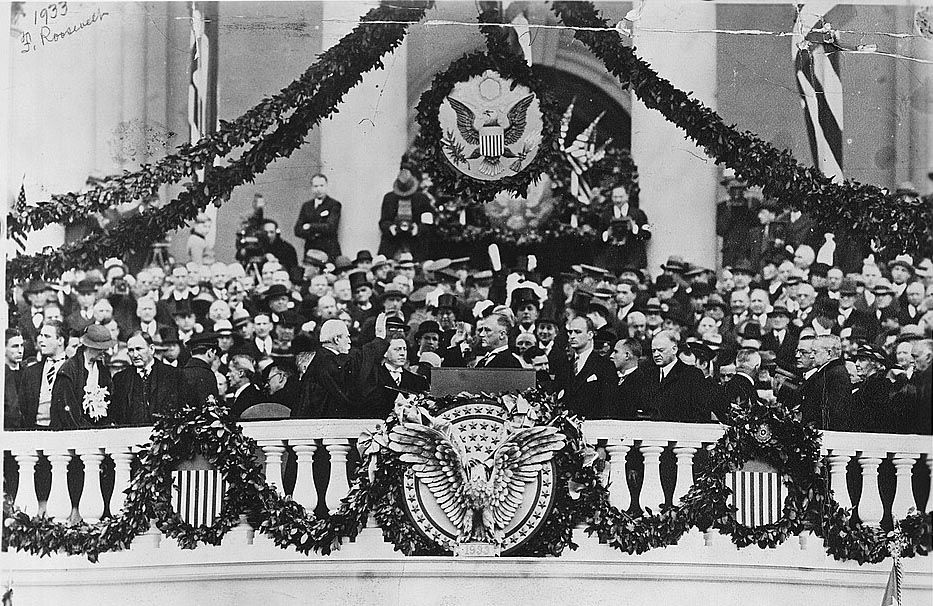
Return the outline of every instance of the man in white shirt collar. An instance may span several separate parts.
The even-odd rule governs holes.
[[[65,360],[65,334],[62,322],[50,321],[43,324],[37,337],[38,349],[43,358],[40,384],[39,397],[35,423],[39,426],[49,427],[51,419],[51,408],[52,390],[56,374]]]
[[[653,338],[651,346],[652,358],[655,364],[660,369],[659,376],[660,381],[663,382],[678,361],[678,350],[676,338],[668,331],[663,331]]]
[[[571,320],[568,324],[568,342],[570,347],[574,354],[574,375],[579,374],[594,350],[594,342],[593,344],[594,331],[587,326],[593,326],[588,323],[586,318],[578,317]]]
[[[188,284],[189,274],[188,270],[184,265],[178,264],[172,268],[170,279],[173,286],[172,290],[166,294],[165,299],[173,299],[177,302],[187,300],[192,294]]]
[[[151,298],[147,296],[137,300],[137,305],[136,314],[140,324],[140,330],[148,334],[151,338],[156,339],[158,334],[158,323],[155,318],[157,311],[156,302]]]
[[[616,368],[619,381],[619,385],[630,375],[636,371],[638,367],[639,357],[636,352],[635,348],[641,349],[637,341],[625,339],[621,339],[616,342],[614,349],[610,355],[610,359]]]
[[[273,327],[270,315],[265,313],[260,313],[254,317],[253,322],[255,333],[254,341],[257,348],[263,356],[271,355],[273,342],[271,335]]]

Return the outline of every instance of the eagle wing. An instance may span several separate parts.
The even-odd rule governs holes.
[[[525,131],[527,120],[527,113],[531,103],[535,98],[534,94],[530,94],[519,101],[512,106],[507,113],[507,117],[509,121],[509,127],[504,130],[504,144],[507,146],[516,143],[521,137]]]
[[[400,423],[390,431],[388,446],[391,450],[400,454],[400,460],[411,465],[416,477],[425,484],[451,522],[462,530],[466,519],[471,513],[466,506],[463,496],[465,473],[463,465],[466,456],[462,445],[457,438],[452,439],[436,429],[417,423]]]
[[[565,444],[564,436],[553,426],[536,426],[517,431],[504,440],[493,453],[493,467],[491,478],[493,485],[491,508],[497,528],[503,528],[511,521],[521,504],[526,483],[534,481],[543,464],[551,460],[554,453],[562,449]]]
[[[474,112],[464,103],[448,95],[447,99],[457,116],[457,125],[461,135],[468,144],[476,146],[479,142],[479,135],[478,130],[474,127],[475,116]]]

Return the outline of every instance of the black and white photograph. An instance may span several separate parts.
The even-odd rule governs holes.
[[[785,606],[789,604],[912,606],[933,602],[933,7],[926,0],[182,0],[176,1],[0,2],[0,28],[10,31],[0,53],[0,173],[5,341],[0,599],[2,606],[300,604],[441,606],[480,605]]]

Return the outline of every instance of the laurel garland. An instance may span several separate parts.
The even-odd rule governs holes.
[[[536,390],[523,394],[540,413],[538,423],[558,426],[568,442],[556,458],[555,504],[537,533],[512,556],[557,556],[566,548],[574,549],[573,532],[581,524],[611,547],[633,555],[676,543],[690,528],[715,529],[729,535],[737,546],[774,547],[801,530],[809,530],[825,540],[827,553],[840,560],[874,563],[886,559],[896,538],[902,557],[927,554],[930,537],[930,516],[914,512],[902,519],[892,532],[854,522],[852,512],[833,502],[815,468],[819,458],[819,433],[799,422],[781,408],[760,407],[743,413],[710,451],[709,463],[679,504],[635,516],[611,506],[606,486],[600,480],[604,462],[584,443],[578,419]],[[123,512],[94,524],[80,523],[73,526],[44,517],[32,517],[14,508],[8,494],[4,502],[3,547],[43,556],[53,553],[81,554],[96,562],[100,553],[128,549],[133,539],[147,530],[151,519],[183,548],[219,543],[245,512],[260,520],[258,530],[271,537],[277,546],[295,548],[299,553],[319,552],[326,555],[358,535],[372,514],[387,541],[407,555],[443,555],[445,550],[420,534],[403,509],[402,476],[406,467],[388,450],[366,446],[386,434],[405,411],[394,411],[369,440],[360,439],[364,462],[336,513],[319,518],[263,480],[261,468],[253,456],[257,443],[243,434],[242,427],[233,422],[228,407],[210,401],[202,406],[188,405],[155,424],[150,445],[141,452],[138,469],[127,491]],[[725,475],[753,458],[766,460],[783,472],[788,493],[782,521],[753,529],[736,523],[734,508],[729,507]],[[229,484],[220,515],[211,526],[194,527],[182,521],[171,508],[171,471],[198,452],[220,471]],[[433,412],[489,395],[463,394],[439,399],[422,398],[415,403]]]
[[[668,120],[680,128],[712,157],[755,185],[763,187],[765,195],[810,214],[819,226],[827,231],[841,233],[864,244],[871,244],[889,256],[904,252],[929,254],[929,245],[933,231],[933,207],[921,201],[905,201],[874,186],[848,180],[843,184],[836,184],[816,168],[799,165],[788,150],[779,150],[749,132],[740,132],[726,124],[718,114],[663,78],[635,53],[635,49],[622,44],[619,34],[601,15],[591,2],[560,2],[552,3],[552,10],[565,25],[573,28],[574,37],[583,43],[623,85],[629,87],[647,107],[657,110]]]
[[[56,278],[68,268],[94,266],[109,257],[119,257],[148,245],[169,231],[184,226],[209,204],[221,205],[236,187],[250,181],[277,158],[288,156],[305,142],[306,135],[313,126],[334,112],[344,95],[362,80],[362,74],[383,66],[380,57],[396,48],[404,38],[408,23],[420,21],[432,1],[411,0],[381,6],[367,13],[363,20],[396,22],[375,27],[362,24],[321,55],[311,69],[320,77],[313,94],[297,93],[300,102],[287,122],[276,114],[277,127],[263,137],[237,159],[208,171],[203,182],[189,181],[177,198],[159,209],[123,220],[107,231],[93,234],[80,241],[32,255],[16,257],[7,261],[7,283],[34,277]],[[193,165],[192,159],[180,157],[177,162],[184,166]],[[61,212],[84,214],[89,211],[65,208]],[[25,217],[31,216],[33,209],[28,208]]]
[[[554,104],[541,82],[525,62],[512,55],[491,50],[486,53],[471,53],[452,63],[447,70],[436,75],[429,89],[423,93],[418,103],[416,120],[419,125],[421,140],[425,142],[430,153],[425,154],[422,169],[432,175],[438,198],[460,198],[479,204],[491,201],[499,191],[510,190],[525,196],[529,184],[537,179],[553,162],[553,155],[559,152]],[[526,86],[536,94],[542,114],[542,127],[541,140],[535,157],[525,168],[516,174],[499,180],[487,182],[471,178],[452,167],[442,152],[445,139],[439,121],[439,110],[443,101],[452,91],[456,84],[482,74],[487,70],[493,70],[505,78]]]

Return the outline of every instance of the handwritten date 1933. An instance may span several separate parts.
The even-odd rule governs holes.
[[[43,47],[49,44],[62,41],[75,33],[100,21],[111,13],[102,10],[98,7],[90,16],[76,23],[69,24],[63,29],[54,29],[48,25],[43,25],[39,28],[38,37],[38,46],[33,39],[32,32],[26,31],[21,35],[20,40],[22,47],[20,52],[23,54],[38,50],[40,44]],[[50,5],[36,14],[49,12],[54,7],[54,15],[50,12],[46,21],[58,19],[67,14],[67,2]],[[59,21],[52,24],[61,27],[64,23]]]

